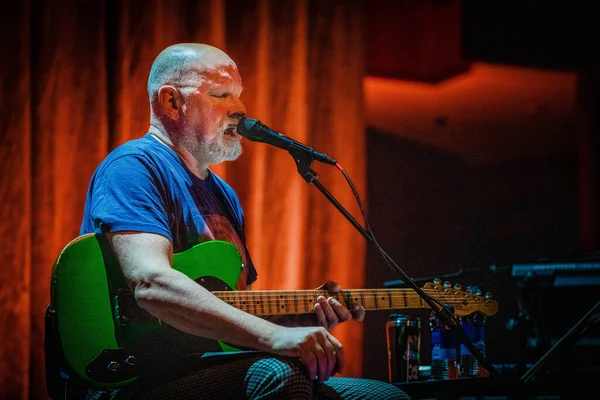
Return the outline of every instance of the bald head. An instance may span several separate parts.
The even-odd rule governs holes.
[[[151,99],[153,98],[161,87],[167,85],[171,85],[178,88],[188,86],[198,86],[205,71],[213,69],[220,65],[231,65],[235,67],[234,61],[223,51],[215,47],[206,44],[192,43],[180,43],[168,47],[159,54],[154,61],[151,69],[148,81],[148,93]]]

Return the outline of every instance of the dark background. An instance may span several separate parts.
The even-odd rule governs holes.
[[[551,278],[524,280],[511,277],[512,264],[582,260],[600,261],[598,254],[597,215],[598,84],[592,39],[596,30],[588,6],[534,1],[469,1],[391,2],[373,2],[367,13],[367,75],[434,85],[468,71],[470,64],[480,62],[532,70],[565,72],[577,75],[577,108],[574,121],[559,132],[567,146],[557,154],[551,154],[544,143],[520,156],[498,157],[485,163],[473,163],[457,148],[449,151],[405,137],[400,133],[368,126],[368,191],[369,219],[379,242],[406,273],[417,279],[464,272],[451,280],[452,284],[477,285],[499,302],[499,312],[487,320],[487,357],[493,364],[515,366],[515,373],[520,374],[523,366],[533,364],[599,300],[596,271],[596,285],[556,287]],[[364,349],[364,372],[367,377],[387,379],[385,324],[389,312],[367,313]],[[371,245],[368,249],[366,287],[378,287],[401,278],[387,267]],[[572,365],[597,364],[600,333],[593,325],[574,349]],[[407,314],[420,318],[422,324],[421,365],[430,363],[428,311],[407,310]],[[482,117],[481,130],[484,136],[486,120]],[[428,54],[422,50],[427,45],[431,50]],[[575,275],[585,281],[585,275]]]

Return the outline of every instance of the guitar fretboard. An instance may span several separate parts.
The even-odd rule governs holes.
[[[285,290],[281,291],[273,290],[229,291],[213,291],[212,293],[232,306],[252,314],[262,316],[284,314],[301,314],[312,313],[319,296],[329,297],[333,296],[339,301],[350,309],[356,304],[360,304],[367,310],[415,309],[431,307],[412,289],[349,289],[333,294],[325,290]],[[460,303],[466,301],[429,289],[424,289],[425,293],[433,296],[447,304]]]

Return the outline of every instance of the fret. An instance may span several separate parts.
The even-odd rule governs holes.
[[[379,308],[380,309],[388,309],[387,304],[385,304],[386,294],[385,296],[386,291],[384,290],[377,289],[376,292],[377,296],[380,298],[377,300],[381,302]]]
[[[366,310],[366,308],[364,305],[364,301],[359,301],[359,298],[360,294],[358,290],[353,290],[350,292],[353,300],[351,300],[352,304],[359,304],[363,306]]]
[[[282,310],[283,313],[286,314],[288,313],[288,307],[289,309],[288,300],[288,295],[287,297],[284,293],[280,292],[279,298],[281,302]]]
[[[286,295],[286,292],[280,292],[279,294],[280,306],[282,313],[287,314],[294,312],[290,309],[289,304],[289,296]]]
[[[377,291],[373,291],[373,289],[371,292],[373,296],[375,308],[377,310],[379,310],[378,299],[378,295]]]
[[[407,306],[408,301],[407,296],[406,290],[402,290],[403,297],[404,301],[404,306]]]
[[[309,295],[306,303],[307,305],[307,311],[314,309],[314,305],[318,296],[318,292],[316,290],[312,290],[308,292],[308,296]]]
[[[224,295],[230,305],[237,308],[240,305],[237,303],[238,297],[239,296],[236,296],[232,293],[227,292],[226,291]]]
[[[308,290],[303,293],[305,294],[303,300],[304,311],[307,312],[314,303],[313,299],[312,299],[314,292],[315,291]]]
[[[256,314],[258,313],[257,306],[255,302],[255,296],[253,292],[251,291],[246,291],[247,295],[248,308],[248,312],[252,314]]]
[[[240,292],[239,298],[240,296],[240,303],[239,308],[247,312],[248,312],[247,301],[247,296],[246,291],[240,291],[239,294]]]
[[[258,300],[255,300],[259,303],[257,303],[260,307],[260,313],[261,315],[265,315],[265,298],[264,300],[263,296],[258,296]]]
[[[273,315],[275,313],[273,309],[272,301],[270,301],[268,293],[266,296],[263,296],[263,300],[267,305],[268,309],[268,313],[269,315]],[[264,291],[263,293],[265,293]]]
[[[249,292],[251,291],[243,291],[244,293],[242,300],[243,304],[244,310],[245,311],[249,313],[254,314],[253,307],[253,295]]]
[[[250,291],[251,293],[253,304],[255,308],[255,313],[258,315],[264,315],[264,306],[263,308],[264,302],[262,296],[259,295],[261,294],[254,291]]]
[[[387,291],[388,293],[388,297],[389,309],[392,309],[393,308],[392,303],[392,292],[389,288]]]
[[[351,291],[349,290],[342,290],[344,291],[340,292],[340,295],[342,299],[348,308],[352,310],[354,305],[354,304],[352,301],[351,295]]]
[[[341,291],[335,294],[335,299],[339,302],[344,306],[350,310],[351,310],[351,306],[347,303],[344,297],[343,291]]]
[[[251,291],[247,291],[248,296],[249,298],[248,302],[251,307],[252,312],[249,312],[253,314],[258,314],[258,306],[256,298],[256,293],[255,293]]]
[[[406,299],[404,295],[404,289],[396,289],[392,290],[392,308],[397,309],[406,307]]]
[[[297,291],[293,291],[292,294],[293,295],[294,311],[296,313],[300,313],[300,311],[298,305],[298,300]]]
[[[363,307],[366,309],[367,309],[367,305],[365,303],[364,291],[362,289],[360,290],[359,291]]]
[[[310,291],[306,290],[302,290],[304,291],[300,291],[300,300],[298,303],[298,312],[303,313],[307,312],[308,308],[309,299],[310,295]]]
[[[279,298],[279,291],[274,291],[274,301],[276,305],[277,310],[277,314],[281,314],[282,309],[281,308]]]

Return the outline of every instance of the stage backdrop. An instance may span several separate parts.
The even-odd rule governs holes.
[[[144,135],[148,126],[147,74],[152,61],[161,49],[176,42],[205,42],[222,48],[236,60],[244,80],[244,99],[251,117],[258,118],[271,127],[333,156],[349,173],[362,196],[365,184],[365,155],[362,102],[363,46],[360,1],[337,0],[331,1],[191,1],[49,1],[25,0],[1,6],[0,77],[0,200],[0,398],[46,398],[44,373],[43,314],[49,301],[50,275],[54,260],[65,245],[78,234],[87,184],[96,166],[110,150],[129,139]],[[244,153],[238,161],[214,168],[235,187],[246,210],[249,245],[260,276],[254,288],[312,289],[328,279],[336,279],[345,287],[363,287],[366,241],[321,194],[298,175],[293,159],[285,151],[246,141]],[[353,321],[333,331],[344,342],[347,365],[344,376],[361,375],[362,324]],[[362,222],[358,208],[341,174],[332,166],[312,165],[322,183]]]

